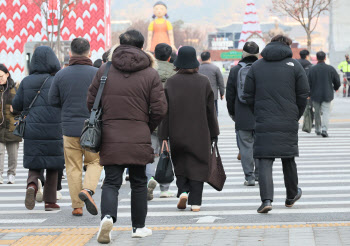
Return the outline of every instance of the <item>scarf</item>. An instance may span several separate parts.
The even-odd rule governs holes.
[[[93,65],[91,59],[85,56],[72,56],[69,60],[69,66],[76,65],[87,65],[91,66]]]

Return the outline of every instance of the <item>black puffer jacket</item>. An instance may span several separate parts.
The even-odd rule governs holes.
[[[339,75],[335,69],[335,68],[322,62],[320,62],[311,68],[308,75],[312,101],[320,103],[325,102],[331,102],[334,98],[334,91],[337,91],[341,85]]]
[[[245,98],[249,104],[254,105],[254,112],[256,125],[255,130],[256,135],[254,147],[254,158],[291,158],[299,155],[298,148],[298,122],[304,111],[309,93],[309,87],[306,74],[302,66],[296,60],[292,59],[292,51],[288,46],[278,42],[273,42],[268,44],[261,54],[264,58],[254,63],[247,76],[244,90]]]
[[[54,78],[51,74],[53,74],[60,70],[60,65],[58,60],[52,49],[46,46],[41,46],[36,49],[33,55],[30,66],[30,75],[23,79],[20,85],[12,104],[14,110],[21,111],[28,108],[45,79],[49,77],[41,92],[30,111],[26,119],[26,124],[24,136],[24,167],[30,169],[60,169],[64,168],[64,162],[63,143],[61,125],[61,113],[60,109],[50,106],[48,102],[48,96],[49,90]]]
[[[234,117],[235,123],[235,130],[245,130],[249,131],[255,129],[255,119],[249,105],[243,103],[238,99],[237,92],[237,85],[238,73],[242,66],[238,65],[233,67],[230,71],[226,88],[226,94],[227,106],[229,114]],[[247,64],[255,62],[258,58],[254,56],[249,56],[239,61]]]
[[[54,81],[49,94],[49,101],[52,106],[62,108],[62,117],[63,135],[71,137],[80,137],[83,127],[84,121],[90,117],[90,113],[87,107],[86,102],[87,95],[89,86],[91,85],[92,81],[96,74],[98,69],[90,65],[86,65],[74,64],[62,70],[56,74]]]

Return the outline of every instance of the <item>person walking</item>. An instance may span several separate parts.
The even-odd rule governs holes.
[[[159,75],[164,88],[166,84],[167,79],[171,77],[176,74],[173,64],[169,62],[172,53],[172,49],[170,45],[164,43],[160,43],[155,48],[155,57],[157,61],[158,66],[157,71]],[[154,151],[156,157],[153,163],[147,165],[146,169],[146,173],[148,181],[148,191],[147,198],[149,201],[153,199],[153,192],[156,187],[158,183],[153,177],[155,176],[155,172],[159,160],[160,150],[160,145],[159,140],[157,134],[157,129],[152,134],[151,138],[152,142],[152,147]],[[161,192],[160,194],[160,198],[167,198],[172,197],[175,195],[169,191],[170,183],[159,183]]]
[[[217,114],[218,116],[218,97],[219,99],[218,91],[220,91],[220,99],[222,100],[224,99],[225,91],[225,87],[223,77],[220,68],[211,63],[211,56],[210,52],[202,52],[201,57],[202,63],[199,68],[199,73],[204,75],[208,77],[210,82],[211,87],[214,93],[214,101]]]
[[[8,184],[14,184],[15,180],[17,165],[19,143],[23,140],[19,137],[12,134],[15,128],[15,117],[17,113],[13,111],[12,105],[12,101],[17,91],[17,87],[14,82],[7,68],[4,64],[0,64],[0,88],[1,98],[0,105],[1,109],[0,122],[0,184],[4,183],[3,177],[5,158],[5,153],[7,150],[8,158],[8,170],[7,172]]]
[[[303,191],[298,186],[298,177],[295,157],[299,156],[298,143],[298,138],[299,120],[304,112],[309,94],[309,87],[307,77],[303,68],[298,61],[292,59],[293,54],[290,45],[293,43],[291,39],[282,35],[276,35],[272,40],[265,48],[261,54],[263,58],[253,64],[247,75],[244,90],[244,98],[251,107],[252,105],[255,118],[255,129],[254,158],[258,159],[259,171],[259,179],[260,193],[262,204],[258,209],[258,213],[268,213],[272,208],[272,204],[274,197],[274,188],[273,183],[272,168],[275,158],[281,158],[282,162],[284,178],[287,194],[285,202],[285,207],[292,207],[296,201],[300,199]]]
[[[117,221],[118,195],[122,182],[124,169],[128,166],[131,191],[131,202],[132,236],[138,238],[152,235],[152,231],[144,226],[147,213],[147,186],[146,165],[154,162],[154,151],[151,144],[151,134],[156,128],[166,114],[167,106],[163,88],[157,71],[153,68],[156,64],[154,57],[142,50],[144,43],[144,37],[139,31],[130,30],[120,35],[120,45],[112,48],[109,60],[111,63],[103,64],[97,73],[89,89],[87,102],[88,108],[92,109],[100,84],[100,80],[107,68],[109,69],[105,86],[101,99],[102,117],[102,139],[100,155],[105,171],[105,178],[101,198],[101,225],[96,240],[101,243],[110,243],[112,226]]]
[[[344,78],[346,78],[348,82],[349,85],[350,80],[350,58],[349,54],[346,54],[345,57],[345,61],[342,62],[338,65],[338,69],[342,72],[344,73]],[[348,93],[348,97],[350,97],[350,86],[349,86]],[[346,96],[346,90],[345,92],[344,97]],[[345,84],[344,86],[346,86]]]
[[[309,70],[312,66],[312,63],[309,61],[310,57],[310,52],[306,49],[302,50],[301,49],[300,54],[299,52],[301,58],[297,60],[300,63],[304,69],[307,75]]]
[[[253,42],[247,42],[244,46],[242,59],[237,66],[233,67],[230,71],[227,84],[226,93],[227,108],[230,116],[235,122],[235,126],[237,137],[237,146],[239,146],[239,150],[241,157],[241,163],[245,176],[245,180],[244,185],[249,186],[255,186],[255,181],[258,181],[258,166],[253,157],[254,134],[255,124],[255,118],[247,103],[239,98],[242,94],[243,90],[245,81],[245,76],[254,62],[258,60],[259,56],[259,46]]]
[[[177,206],[178,209],[186,209],[187,200],[192,211],[199,212],[202,201],[203,185],[207,181],[209,164],[211,153],[211,144],[216,141],[219,134],[219,130],[214,103],[214,94],[211,88],[209,78],[197,72],[200,65],[196,57],[196,50],[190,46],[183,46],[179,51],[178,56],[174,63],[177,71],[177,74],[168,79],[165,91],[168,102],[168,113],[160,127],[160,138],[165,141],[169,139],[171,151],[171,157],[173,162],[178,190],[177,196],[179,199]]]
[[[307,75],[308,75],[311,67],[312,67],[312,63],[308,60],[310,60],[310,53],[306,48],[305,50],[301,50],[299,54],[300,54],[301,59],[296,60],[303,66],[303,67]],[[314,118],[314,112],[313,107],[314,109],[312,102],[310,98],[308,98],[307,105],[310,105],[311,107],[311,118],[312,124],[313,126]],[[305,119],[307,112],[307,110],[305,110],[304,119]]]
[[[326,59],[326,55],[323,51],[319,51],[317,55],[318,64],[312,67],[309,72],[308,76],[311,94],[311,99],[313,103],[315,110],[315,131],[317,135],[322,135],[322,137],[328,137],[328,129],[330,114],[331,102],[334,98],[334,91],[337,91],[340,87],[340,79],[338,74],[336,70],[331,66],[325,63]]]
[[[61,125],[61,110],[53,107],[49,104],[48,96],[49,90],[53,82],[54,76],[60,69],[60,64],[55,54],[51,48],[47,46],[41,46],[35,49],[30,65],[30,75],[23,79],[15,96],[12,103],[13,110],[18,111],[27,111],[31,103],[34,101],[33,105],[25,119],[26,124],[24,134],[24,151],[23,164],[25,168],[29,169],[25,199],[25,205],[27,209],[32,210],[35,206],[36,195],[38,188],[38,181],[42,169],[46,169],[46,180],[44,190],[43,199],[45,203],[45,211],[53,211],[61,209],[57,203],[57,190],[58,170],[63,169],[65,161],[64,160],[63,143]],[[37,96],[37,100],[33,99]]]
[[[86,100],[88,89],[98,69],[93,67],[90,58],[90,45],[87,39],[81,38],[75,38],[71,44],[71,56],[69,62],[69,66],[57,73],[53,82],[49,95],[49,101],[51,105],[62,109],[62,127],[64,143],[64,152],[68,185],[73,209],[72,216],[82,216],[84,203],[88,212],[93,215],[97,215],[98,211],[97,207],[92,197],[98,184],[102,168],[99,162],[99,154],[86,151],[80,146],[80,136],[84,125],[84,121],[90,117],[89,111],[86,105]],[[86,167],[86,171],[83,183],[82,185],[83,162]]]

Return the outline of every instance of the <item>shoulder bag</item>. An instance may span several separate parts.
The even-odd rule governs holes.
[[[80,144],[82,148],[90,152],[97,153],[100,151],[102,134],[102,109],[100,106],[101,99],[104,88],[107,78],[108,72],[111,66],[111,62],[107,62],[105,70],[103,75],[100,80],[100,84],[89,119],[85,120],[84,125],[80,139]]]
[[[15,117],[16,122],[15,125],[16,126],[13,132],[13,134],[22,138],[23,138],[26,124],[26,122],[25,120],[28,115],[30,110],[34,104],[41,92],[48,79],[51,77],[49,76],[48,76],[43,83],[38,91],[36,95],[27,109],[27,110],[22,111],[21,114]]]

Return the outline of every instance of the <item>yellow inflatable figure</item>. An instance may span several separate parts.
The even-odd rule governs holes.
[[[170,22],[163,17],[168,18],[167,11],[167,7],[165,3],[160,1],[154,5],[153,9],[154,13],[153,18],[154,20],[150,24],[148,28],[148,35],[147,50],[153,52],[154,52],[156,45],[160,43],[165,43],[171,46],[174,52],[175,51],[177,50],[174,43],[174,37],[173,28]]]

